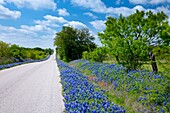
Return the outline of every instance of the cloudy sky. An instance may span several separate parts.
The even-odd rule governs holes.
[[[170,17],[170,0],[0,0],[0,40],[3,41],[14,44],[16,44],[27,47],[41,47],[45,48],[49,47],[53,47],[53,40],[55,36],[55,33],[61,30],[63,25],[68,25],[72,26],[76,28],[80,28],[87,27],[90,31],[96,38],[95,42],[100,45],[99,41],[97,37],[97,32],[100,32],[105,29],[104,23],[108,16],[118,17],[121,12],[124,16],[128,16],[133,13],[134,13],[136,9],[140,10],[144,10],[146,11],[151,10],[154,12],[163,11]],[[170,23],[170,18],[169,20]]]

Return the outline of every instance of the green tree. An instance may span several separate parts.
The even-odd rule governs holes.
[[[52,55],[54,52],[54,50],[50,48],[46,49],[45,48],[45,52],[50,55]]]
[[[19,58],[20,60],[21,56],[21,47],[20,47],[17,45],[14,44],[10,46],[10,52],[11,56],[15,58]]]
[[[161,12],[154,14],[153,12],[149,11],[150,12],[138,11],[137,9],[136,13],[133,14],[128,17],[123,17],[121,14],[119,18],[117,18],[109,17],[106,22],[106,28],[103,33],[99,33],[99,36],[102,43],[110,48],[110,50],[112,53],[116,58],[118,62],[122,64],[129,69],[136,69],[140,67],[143,63],[149,59],[148,55],[150,50],[150,58],[152,61],[152,66],[155,67],[154,69],[153,67],[153,71],[158,71],[156,68],[156,61],[155,62],[154,56],[152,52],[152,48],[151,46],[158,44],[163,44],[164,42],[168,43],[167,38],[169,38],[167,34],[163,33],[165,34],[163,35],[162,31],[166,29],[167,29],[168,24],[167,20],[167,16],[162,12]]]
[[[88,29],[84,29],[86,28],[80,30],[72,28],[72,27],[67,26],[63,26],[62,32],[61,30],[60,32],[56,33],[56,37],[54,39],[54,45],[57,46],[57,52],[60,57],[60,59],[64,60],[65,61],[69,61],[77,59],[80,59],[82,56],[83,51],[90,51],[91,49],[93,50],[96,46],[93,41],[94,39],[94,38],[90,33]]]
[[[13,62],[13,59],[11,58],[9,50],[10,50],[10,44],[8,44],[4,42],[0,41],[0,65],[7,64]]]
[[[99,62],[103,62],[104,58],[105,59],[107,55],[107,49],[104,47],[99,47],[95,49],[94,50],[89,52],[85,51],[84,51],[82,56],[83,58],[83,59],[95,61]]]
[[[170,45],[170,25],[169,27],[167,23],[165,29],[164,28],[160,34],[161,39],[162,37],[162,41],[163,45],[168,46]]]
[[[6,58],[10,57],[9,48],[9,44],[6,43],[2,41],[0,41],[0,59],[3,57],[8,57]]]

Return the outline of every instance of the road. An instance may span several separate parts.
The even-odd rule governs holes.
[[[46,61],[27,64],[22,65],[7,69],[0,71],[0,113],[60,113],[64,110],[64,106],[62,94],[62,87],[60,83],[59,70],[56,63],[55,56],[53,55]]]

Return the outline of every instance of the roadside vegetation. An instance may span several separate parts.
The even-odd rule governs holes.
[[[75,90],[79,93],[79,90],[73,88],[74,86],[73,84],[72,88],[70,84],[76,80],[77,75],[72,75],[74,73],[81,72],[82,76],[88,79],[88,82],[92,83],[94,86],[100,89],[94,89],[94,93],[97,90],[104,90],[103,95],[107,97],[109,102],[112,102],[123,107],[126,111],[128,113],[137,113],[141,112],[156,113],[170,113],[170,27],[168,23],[168,16],[162,12],[154,13],[151,11],[146,12],[137,10],[136,13],[124,18],[121,14],[119,18],[108,17],[108,18],[105,24],[106,28],[102,33],[97,33],[103,46],[97,47],[96,45],[92,46],[94,38],[89,38],[90,34],[86,35],[84,34],[80,35],[82,30],[78,30],[70,27],[63,27],[62,31],[56,34],[55,43],[57,47],[58,58],[64,61],[69,62],[68,64],[73,71],[68,70],[68,71],[64,70],[64,75],[60,75],[63,77],[67,77],[67,79],[74,79],[70,83],[64,82],[64,87],[65,89],[65,84],[68,92]],[[90,39],[87,44],[81,42],[86,42],[86,38]],[[71,102],[75,100],[66,100],[66,103]],[[81,47],[76,45],[81,45],[86,49],[80,49]],[[64,89],[64,94],[68,94]],[[97,108],[95,113],[99,113],[98,112]],[[63,68],[60,68],[62,73]],[[105,110],[105,112],[111,112],[106,110]],[[126,112],[124,111],[120,111],[120,112]],[[72,73],[70,76],[70,72]],[[82,94],[78,94],[81,96]],[[80,59],[82,60],[75,60]]]
[[[124,113],[127,111],[122,108],[122,107],[117,105],[111,101],[109,100],[107,95],[105,95],[106,92],[93,84],[79,71],[76,69],[69,66],[61,61],[57,60],[58,66],[60,67],[61,77],[61,81],[63,88],[63,95],[65,99],[64,101],[65,103],[65,112],[68,113],[109,113]]]
[[[0,65],[9,64],[11,63],[22,62],[29,60],[38,60],[46,58],[47,56],[53,53],[53,50],[49,48],[50,49],[43,49],[38,47],[36,48],[29,48],[21,47],[17,45],[13,44],[13,45],[6,43],[2,41],[0,41]]]
[[[91,62],[86,60],[76,60],[69,63],[70,66],[75,68],[81,72],[87,77],[89,81],[93,83],[95,86],[99,86],[101,90],[102,89],[106,91],[104,94],[109,97],[108,98],[108,99],[118,105],[119,105],[123,106],[125,110],[126,108],[127,113],[135,113],[142,112],[140,113],[148,112],[153,113],[151,112],[158,113],[169,112],[170,110],[170,100],[169,96],[170,92],[170,81],[167,77],[160,75],[162,74],[157,74],[153,72],[149,72],[144,70],[132,70],[127,72],[125,67],[121,65],[117,64],[111,64],[95,62]]]

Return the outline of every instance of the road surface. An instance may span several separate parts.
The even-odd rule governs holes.
[[[49,59],[49,60],[41,62],[26,64],[7,69],[0,71],[0,113],[60,113],[64,110],[64,106],[62,94],[62,88],[60,83],[59,70],[56,63],[55,57],[53,54]]]

